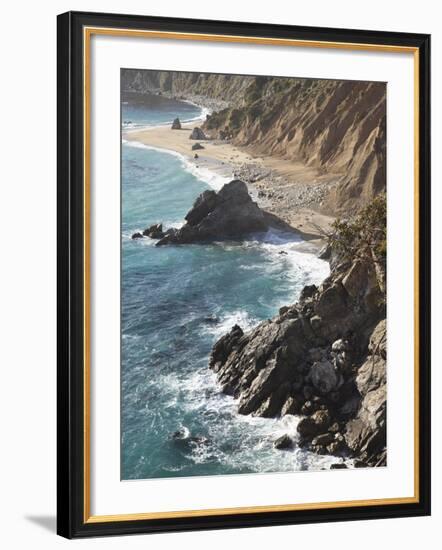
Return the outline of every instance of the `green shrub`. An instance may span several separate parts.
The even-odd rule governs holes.
[[[332,232],[328,237],[329,241],[332,246],[343,258],[350,259],[367,257],[375,260],[378,262],[385,264],[387,251],[386,216],[386,196],[384,192],[375,198],[353,218],[348,220],[338,219],[332,224]]]

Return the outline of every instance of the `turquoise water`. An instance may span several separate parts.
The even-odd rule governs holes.
[[[295,301],[303,285],[321,281],[328,273],[328,264],[298,251],[293,237],[273,232],[251,236],[245,243],[229,242],[209,244],[155,247],[152,239],[132,240],[131,234],[157,222],[178,227],[198,194],[209,188],[208,183],[193,173],[182,157],[127,141],[123,135],[122,159],[122,352],[121,391],[122,418],[121,479],[284,471],[317,468],[334,458],[313,456],[300,450],[285,453],[273,449],[272,440],[285,433],[296,433],[297,418],[289,416],[279,420],[237,416],[233,398],[221,394],[214,375],[208,368],[208,359],[213,343],[236,323],[247,329],[276,314],[280,306]],[[201,111],[193,105],[194,113],[189,113],[189,104],[175,102],[161,109],[137,108],[141,115],[136,123],[157,125],[174,115],[196,117]],[[131,113],[131,120],[137,117],[129,105],[123,105],[123,121],[125,106]],[[209,181],[215,188],[223,184],[215,177]],[[179,430],[181,439],[171,437]]]

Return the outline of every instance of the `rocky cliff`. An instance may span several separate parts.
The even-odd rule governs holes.
[[[386,464],[386,384],[385,257],[382,253],[385,236],[385,203],[381,196],[351,224],[335,225],[345,240],[332,240],[329,250],[331,270],[330,276],[318,287],[312,285],[304,288],[297,303],[282,308],[274,318],[263,322],[246,334],[239,326],[235,326],[214,345],[210,360],[210,366],[216,374],[223,391],[238,399],[238,413],[269,417],[283,416],[289,414],[300,416],[297,444],[308,448],[316,453],[355,457],[358,465],[380,466]],[[295,443],[287,435],[284,440],[275,443],[286,447]]]
[[[341,178],[339,183],[324,200],[323,209],[334,214],[346,212],[350,208],[363,206],[386,187],[386,87],[384,83],[303,79],[277,77],[221,75],[171,72],[125,70],[122,77],[122,88],[127,91],[152,92],[162,92],[178,97],[189,97],[204,96],[218,102],[217,110],[207,120],[203,129],[213,137],[232,140],[235,144],[245,146],[254,153],[260,155],[275,155],[287,159],[301,161],[323,173],[337,174]]]

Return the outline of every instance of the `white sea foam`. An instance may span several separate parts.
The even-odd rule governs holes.
[[[230,313],[226,313],[215,325],[209,325],[204,328],[205,332],[213,335],[218,338],[229,332],[234,325],[238,325],[246,332],[252,329],[259,323],[259,319],[253,318],[245,310],[238,310]]]
[[[274,472],[327,469],[333,464],[342,460],[332,456],[318,456],[297,447],[296,442],[299,437],[297,429],[300,417],[289,415],[279,418],[266,418],[240,415],[236,413],[237,403],[233,397],[222,394],[216,383],[215,375],[206,368],[198,370],[186,380],[176,381],[177,387],[186,394],[186,412],[210,415],[216,419],[207,424],[209,431],[206,439],[200,444],[193,445],[186,456],[195,464],[203,464],[214,460],[228,468],[259,473]],[[274,448],[273,442],[286,433],[295,441],[294,449],[283,452]],[[231,445],[226,447],[226,441]]]
[[[122,143],[128,146],[141,149],[152,150],[168,154],[174,156],[180,160],[184,169],[192,174],[199,179],[203,181],[212,188],[217,191],[221,189],[225,183],[228,183],[234,176],[227,177],[219,174],[207,168],[198,166],[191,160],[179,152],[169,149],[149,145],[136,141],[122,139]]]
[[[310,284],[318,284],[328,276],[330,271],[329,264],[325,261],[318,258],[314,254],[304,252],[299,249],[299,245],[304,242],[299,236],[275,229],[271,229],[267,232],[256,235],[243,243],[244,247],[258,247],[266,252],[271,260],[264,268],[268,272],[280,270],[282,264],[284,267],[284,275],[295,283],[304,285],[306,280],[309,280]]]

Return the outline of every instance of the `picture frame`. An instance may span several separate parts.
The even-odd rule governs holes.
[[[57,342],[57,531],[60,536],[70,538],[209,529],[217,529],[430,515],[430,35],[419,34],[168,18],[83,12],[68,12],[57,17],[57,96],[58,165],[57,170],[57,261],[58,285],[57,289],[58,317]],[[91,244],[94,204],[91,200],[92,174],[96,161],[91,143],[91,41],[94,36],[164,40],[200,44],[245,44],[251,48],[303,48],[324,51],[368,52],[391,55],[408,54],[413,58],[413,81],[414,127],[413,134],[414,151],[413,242],[407,243],[414,251],[414,334],[413,381],[414,425],[406,427],[413,435],[413,454],[414,489],[412,496],[349,500],[331,499],[320,502],[264,505],[193,510],[139,511],[135,513],[96,514],[91,506],[91,419],[93,415],[91,379],[91,349],[94,345],[92,328],[94,314],[91,310],[91,257],[98,252]],[[176,70],[182,70],[178,57]]]

